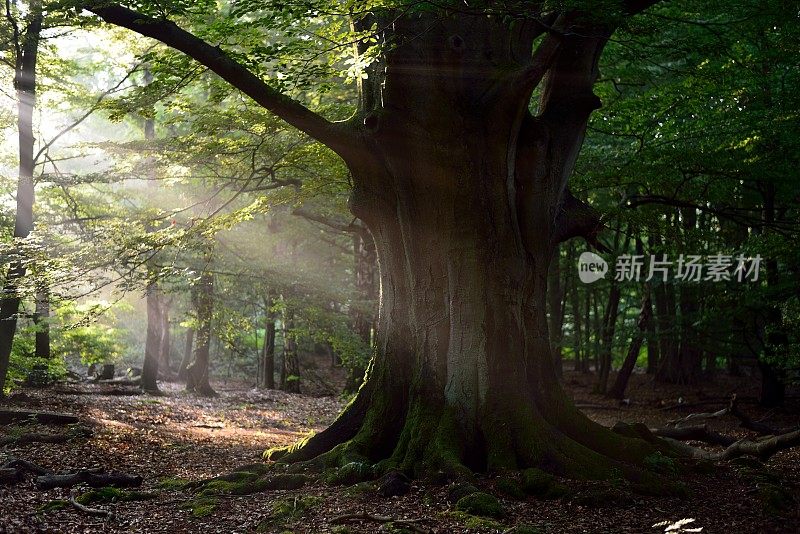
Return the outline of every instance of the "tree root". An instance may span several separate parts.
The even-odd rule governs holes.
[[[407,519],[399,519],[383,516],[374,515],[366,513],[352,513],[345,514],[335,517],[330,520],[330,524],[342,524],[351,521],[366,521],[382,523],[390,523],[396,526],[405,528],[421,534],[428,534],[430,531],[419,526],[418,524],[424,522],[431,520],[425,518]]]
[[[100,388],[91,390],[75,388],[58,388],[51,391],[55,394],[72,395],[96,395],[119,396],[134,396],[141,395],[142,391],[138,388],[134,389],[127,389],[120,387],[122,388]]]
[[[91,487],[95,488],[107,486],[122,487],[139,487],[143,481],[141,476],[117,472],[104,473],[98,469],[90,469],[68,474],[46,475],[37,477],[36,482],[38,490],[46,490],[59,487],[71,487],[81,483],[85,483]]]
[[[4,468],[0,468],[0,485],[16,484],[24,479],[24,473],[20,470],[13,468],[6,468],[2,467]]]
[[[667,423],[667,427],[673,427],[678,428],[688,424],[693,424],[699,421],[703,421],[711,419],[720,418],[730,413],[730,406],[729,406],[715,412],[695,413],[690,414],[683,418],[672,420]]]
[[[16,459],[11,459],[0,466],[0,485],[20,483],[24,480],[25,472],[30,472],[37,475],[48,475],[50,471],[26,460]]]
[[[0,437],[0,446],[5,445],[21,445],[33,443],[50,443],[54,444],[63,443],[78,437],[87,437],[91,435],[91,431],[84,429],[80,432],[71,432],[58,434],[38,433],[27,433],[16,436],[6,436]]]
[[[707,425],[699,425],[675,428],[671,427],[649,429],[655,436],[673,439],[680,441],[700,441],[714,445],[729,446],[736,442],[735,438],[717,433],[709,429]]]
[[[735,393],[730,398],[728,406],[715,412],[701,413],[694,413],[682,418],[669,421],[668,426],[678,428],[690,423],[694,423],[698,421],[720,418],[726,415],[731,415],[739,419],[741,427],[759,434],[760,435],[778,435],[788,433],[798,429],[797,428],[783,429],[777,429],[770,426],[753,420],[738,408],[740,400]]]
[[[753,456],[764,462],[778,452],[800,445],[800,429],[756,440],[744,439],[738,440],[710,432],[702,427],[696,427],[659,429],[652,431],[642,424],[633,424],[617,423],[613,429],[617,433],[632,437],[637,436],[649,441],[655,440],[657,433],[662,433],[661,438],[670,444],[680,456],[693,459],[713,461],[724,461],[743,456]],[[725,445],[723,441],[733,440],[723,451],[715,453],[698,448],[683,443],[678,439],[699,440],[706,441],[717,440],[719,445]],[[684,437],[679,438],[663,435],[670,432]]]
[[[112,512],[97,508],[92,508],[81,504],[77,501],[78,493],[77,489],[72,489],[70,492],[69,502],[71,503],[73,507],[82,512],[88,515],[94,516],[107,517],[113,517],[113,512]]]
[[[39,411],[4,410],[0,410],[0,424],[9,424],[21,422],[33,422],[41,424],[64,425],[79,423],[79,419],[76,415]]]

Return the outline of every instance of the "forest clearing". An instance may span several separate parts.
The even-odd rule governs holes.
[[[0,19],[0,532],[357,532],[432,533],[797,532],[800,515],[800,53],[800,6],[792,0],[5,0]]]

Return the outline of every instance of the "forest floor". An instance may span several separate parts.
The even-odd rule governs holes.
[[[122,471],[144,477],[139,490],[153,495],[152,499],[90,505],[114,513],[108,517],[90,516],[68,504],[69,489],[36,490],[33,475],[16,484],[0,486],[0,532],[242,533],[247,532],[403,532],[398,523],[382,524],[373,520],[352,520],[333,526],[333,519],[348,513],[422,520],[405,526],[424,532],[656,533],[666,527],[652,528],[656,522],[694,518],[685,528],[703,527],[703,534],[799,532],[800,522],[800,449],[784,451],[774,455],[763,469],[735,462],[720,464],[711,474],[680,474],[689,490],[687,498],[640,496],[590,482],[564,481],[572,490],[567,496],[552,500],[502,498],[491,478],[479,478],[476,485],[501,497],[504,514],[499,519],[484,519],[456,512],[448,501],[448,487],[412,483],[409,494],[384,499],[368,486],[329,486],[319,481],[295,490],[275,490],[243,496],[223,495],[201,499],[182,483],[222,474],[244,464],[260,462],[264,449],[291,442],[330,423],[344,404],[339,399],[252,390],[243,385],[215,384],[221,396],[209,400],[190,396],[177,385],[165,384],[163,396],[97,394],[99,386],[81,386],[82,395],[60,389],[18,389],[0,408],[56,411],[78,415],[92,436],[78,434],[66,443],[0,444],[0,465],[10,458],[24,459],[56,472],[88,468]],[[796,398],[784,411],[762,411],[754,402],[753,379],[720,378],[700,388],[654,385],[648,376],[634,374],[628,394],[631,402],[625,405],[591,394],[592,375],[566,373],[565,386],[590,417],[608,426],[619,420],[658,426],[693,412],[715,411],[725,406],[727,397],[734,392],[742,399],[741,410],[778,428],[798,425]],[[0,440],[30,432],[65,432],[63,426],[18,424],[0,426]],[[739,428],[737,420],[729,416],[712,420],[709,425],[721,433],[743,437],[751,434]]]

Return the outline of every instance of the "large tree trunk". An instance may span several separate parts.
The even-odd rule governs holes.
[[[562,282],[559,248],[556,247],[549,271],[548,291],[549,325],[551,336],[551,343],[553,346],[554,366],[557,376],[561,377],[563,372],[563,361],[562,350],[565,298],[565,294],[568,293],[568,289]]]
[[[355,297],[351,310],[355,331],[366,345],[371,347],[373,343],[373,334],[376,328],[377,310],[379,295],[379,281],[377,256],[373,237],[365,227],[359,225],[353,236]],[[344,390],[355,392],[361,384],[364,378],[365,369],[364,365],[351,365]]]
[[[596,75],[596,62],[605,39],[597,28],[566,37],[543,90],[540,116],[532,118],[527,111],[527,79],[503,79],[497,65],[512,65],[529,56],[536,25],[512,30],[502,18],[453,14],[445,18],[416,14],[394,20],[394,44],[385,60],[385,80],[373,81],[384,107],[363,113],[365,149],[348,161],[356,185],[350,201],[353,213],[367,224],[375,240],[380,267],[381,295],[375,357],[357,397],[330,427],[294,449],[273,451],[270,457],[295,461],[316,458],[319,462],[378,461],[380,469],[396,468],[417,472],[440,469],[452,474],[467,468],[497,470],[534,466],[573,476],[607,477],[615,467],[629,475],[629,462],[639,462],[654,449],[643,441],[615,435],[582,415],[558,386],[549,340],[546,307],[547,272],[556,243],[573,234],[579,217],[567,206],[574,201],[564,189],[582,141],[587,118],[598,103],[590,90]],[[552,41],[545,37],[544,52]]]
[[[40,35],[43,18],[40,2],[32,2],[26,30],[20,41],[13,43],[19,48],[15,63],[14,87],[17,91],[19,156],[19,172],[17,188],[15,225],[13,237],[21,239],[27,237],[33,229],[34,184],[33,175],[35,169],[33,123],[33,115],[36,99],[36,67]],[[0,397],[3,393],[17,324],[17,319],[21,298],[18,292],[19,283],[26,273],[26,263],[22,257],[14,259],[8,269],[0,300]]]
[[[366,344],[371,345],[373,331],[377,314],[377,305],[379,294],[378,265],[374,241],[368,230],[364,229],[353,233],[354,265],[354,279],[356,291],[356,300],[352,309],[354,329]]]

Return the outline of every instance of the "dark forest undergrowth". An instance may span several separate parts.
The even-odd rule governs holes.
[[[800,514],[800,450],[778,452],[763,467],[748,459],[722,463],[710,469],[685,470],[678,475],[688,491],[683,498],[638,495],[612,484],[563,480],[566,488],[545,497],[510,496],[500,479],[478,476],[473,485],[498,497],[502,508],[493,517],[473,515],[454,509],[454,484],[413,483],[405,495],[387,498],[379,495],[374,484],[332,485],[312,479],[296,490],[269,490],[247,496],[202,494],[183,484],[226,473],[242,465],[260,462],[264,449],[290,443],[329,424],[343,405],[337,400],[215,384],[221,396],[210,400],[186,395],[177,385],[164,387],[165,396],[123,395],[98,395],[97,386],[83,386],[83,395],[62,390],[21,390],[10,397],[2,408],[55,411],[79,415],[81,424],[70,427],[17,423],[0,426],[0,465],[13,458],[29,461],[54,472],[93,468],[139,475],[144,479],[137,491],[106,496],[111,502],[78,496],[78,501],[114,514],[106,517],[89,515],[71,504],[69,489],[38,490],[31,474],[17,484],[0,486],[0,532],[290,532],[305,533],[328,532],[553,532],[661,532],[665,527],[652,528],[655,523],[693,518],[684,528],[703,528],[703,533],[796,532]],[[694,412],[711,412],[724,407],[730,394],[737,393],[741,409],[754,419],[779,428],[797,426],[798,399],[791,396],[785,409],[765,411],[756,405],[752,379],[719,378],[702,388],[656,385],[645,375],[633,375],[627,403],[622,404],[591,394],[593,376],[567,372],[563,382],[578,404],[594,419],[608,426],[620,420],[660,426]],[[735,437],[753,437],[733,416],[710,419],[711,429]],[[14,439],[30,433],[71,433],[75,437],[64,443],[22,443]]]

